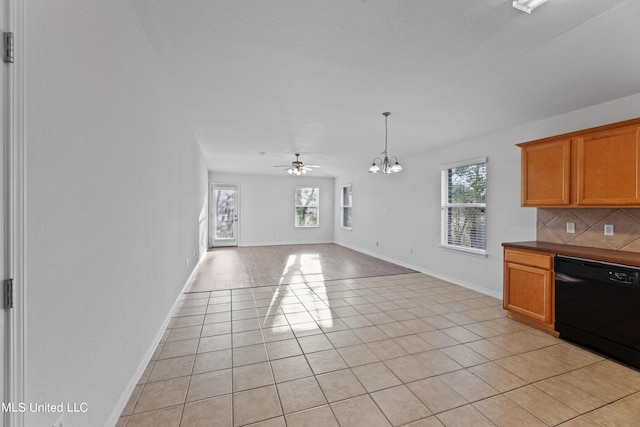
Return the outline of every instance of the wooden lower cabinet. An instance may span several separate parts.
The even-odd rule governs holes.
[[[508,317],[549,333],[556,335],[554,328],[555,317],[554,312],[554,289],[553,254],[504,248],[504,281],[503,306],[508,312]]]

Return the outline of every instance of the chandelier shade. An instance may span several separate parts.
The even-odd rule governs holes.
[[[369,173],[377,173],[381,172],[384,174],[400,173],[403,169],[398,160],[395,156],[389,158],[387,150],[388,142],[388,116],[392,113],[388,112],[381,113],[385,116],[385,146],[384,150],[381,154],[384,156],[383,158],[377,157],[374,158],[372,164],[369,169]]]

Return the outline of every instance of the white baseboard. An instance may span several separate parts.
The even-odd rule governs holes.
[[[467,282],[438,272],[425,269],[419,266],[414,265],[359,248],[344,244],[333,242],[336,244],[365,254],[391,263],[415,270],[421,273],[429,275],[437,278],[483,294],[497,299],[502,300],[503,296],[501,293],[479,286],[473,283]]]
[[[182,298],[181,298],[191,284],[200,265],[205,256],[201,256],[182,289],[177,296],[175,301],[158,331],[150,347],[145,354],[136,371],[120,398],[115,408],[111,414],[106,425],[115,426],[117,423],[135,388],[148,365],[166,330]]]
[[[308,241],[303,242],[297,241],[293,241],[289,242],[256,242],[242,243],[237,246],[242,247],[265,246],[274,246],[295,245],[302,245],[325,244],[331,244],[335,242],[331,241]]]

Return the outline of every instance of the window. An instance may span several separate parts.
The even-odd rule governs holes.
[[[486,256],[486,173],[487,159],[483,158],[441,167],[441,246],[448,248],[470,252]]]
[[[352,188],[351,184],[341,186],[341,203],[342,213],[341,211],[342,219],[342,228],[352,229]]]
[[[318,217],[319,211],[319,188],[315,187],[297,187],[295,191],[295,227],[318,227],[319,225]]]

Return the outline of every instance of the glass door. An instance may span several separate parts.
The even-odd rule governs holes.
[[[239,186],[235,184],[211,184],[210,205],[211,218],[210,227],[210,243],[212,247],[227,246],[238,246],[238,240]]]

